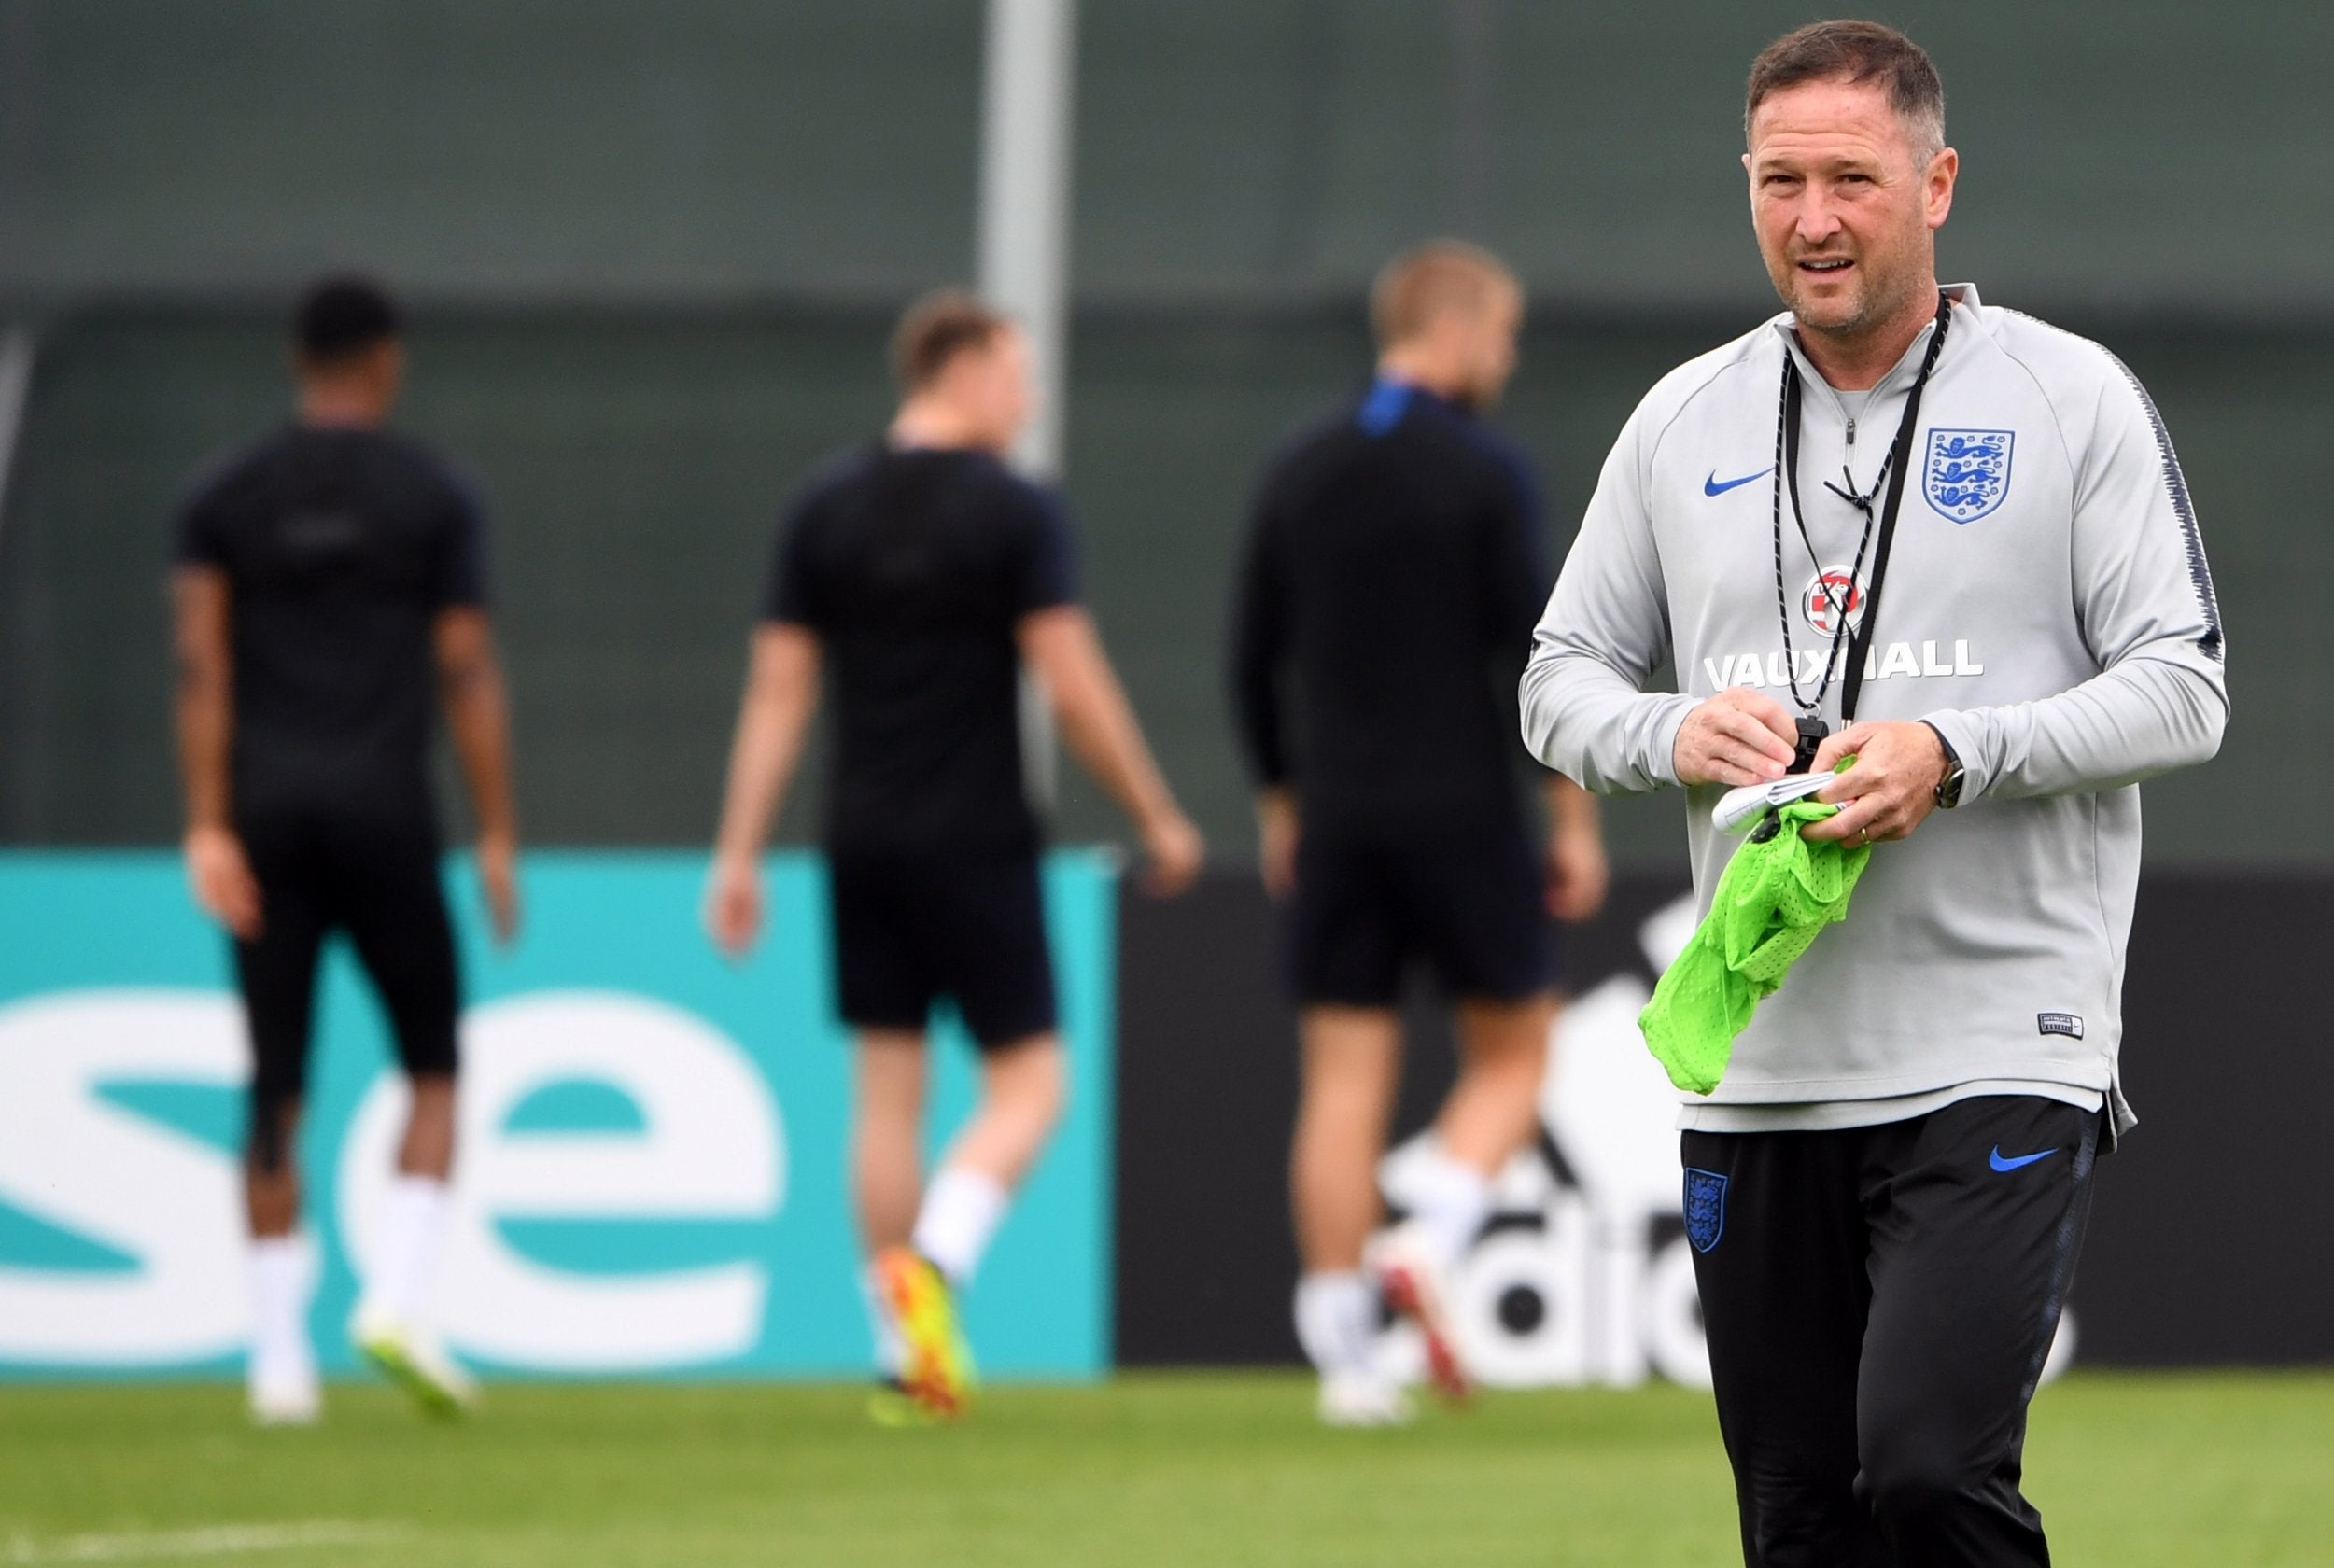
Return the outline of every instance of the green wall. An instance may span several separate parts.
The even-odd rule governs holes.
[[[977,5],[920,0],[0,0],[0,299],[68,300],[97,291],[190,294],[281,287],[318,266],[362,260],[420,291],[468,297],[618,294],[713,298],[782,290],[882,299],[957,266],[973,217],[980,35]]]
[[[360,259],[436,295],[716,300],[770,294],[871,301],[964,267],[973,216],[981,7],[977,0],[0,0],[0,302],[127,290],[179,294],[279,287],[319,263]],[[1540,299],[1586,310],[1739,309],[1763,298],[1743,217],[1738,95],[1750,56],[1814,8],[1753,0],[1587,6],[1538,0],[1089,0],[1081,8],[1076,243],[1081,293],[1114,301],[1349,296],[1390,249],[1435,229],[1464,228],[1513,253]],[[2035,304],[2262,320],[2334,304],[2324,257],[2334,242],[2334,112],[2325,87],[2334,8],[2311,1],[1898,0],[1885,14],[1929,45],[1945,77],[1968,177],[1946,248],[1947,270]]]

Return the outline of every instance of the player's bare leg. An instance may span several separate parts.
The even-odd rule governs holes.
[[[1321,1375],[1320,1407],[1323,1419],[1336,1424],[1392,1424],[1407,1418],[1407,1403],[1374,1365],[1378,1304],[1375,1287],[1363,1269],[1363,1250],[1384,1216],[1377,1177],[1399,1083],[1401,1036],[1399,1017],[1392,1009],[1317,1005],[1305,1009],[1300,1021],[1301,1088],[1291,1157],[1292,1205],[1301,1268],[1294,1307],[1300,1340]]]
[[[305,1425],[321,1414],[321,1393],[306,1317],[318,1273],[313,1239],[297,1232],[302,1191],[294,1149],[302,1110],[297,1099],[254,1110],[245,1168],[245,1198],[250,1236],[254,1317],[246,1391],[252,1418],[262,1425]]]
[[[1308,1272],[1357,1270],[1368,1238],[1383,1219],[1375,1169],[1384,1149],[1399,1075],[1400,1027],[1399,1015],[1390,1009],[1319,1005],[1305,1009],[1301,1021],[1301,1091],[1291,1160],[1291,1189],[1301,1262]]]
[[[921,1414],[906,1393],[907,1351],[893,1301],[903,1282],[895,1277],[907,1263],[907,1251],[922,1189],[921,1130],[927,1082],[925,1043],[922,1031],[863,1029],[857,1032],[851,1173],[853,1204],[866,1258],[861,1281],[879,1380],[889,1393],[879,1393],[873,1413],[887,1423],[904,1422]]]
[[[925,1040],[921,1030],[861,1029],[857,1035],[856,1094],[851,1165],[853,1199],[864,1242],[869,1256],[908,1241],[923,1187],[920,1139],[926,1087]]]
[[[292,1234],[300,1213],[301,1185],[294,1150],[302,1109],[299,1100],[288,1100],[270,1111],[256,1111],[245,1169],[245,1195],[249,1231],[255,1239],[281,1238]]]
[[[1514,1001],[1461,1001],[1457,1012],[1460,1072],[1435,1123],[1443,1154],[1490,1179],[1534,1137],[1540,1120],[1540,1093],[1547,1068],[1548,1044],[1560,1006],[1552,993]]]
[[[410,1107],[395,1166],[401,1175],[417,1176],[443,1183],[450,1179],[456,1137],[456,1079],[450,1074],[427,1074],[410,1080]]]
[[[1034,1164],[1062,1111],[1066,1079],[1063,1053],[1056,1037],[1047,1032],[983,1052],[980,1099],[972,1118],[960,1129],[916,1208],[904,1245],[888,1243],[875,1259],[879,1303],[890,1312],[902,1346],[901,1385],[928,1413],[946,1418],[963,1413],[974,1381],[971,1359],[956,1319],[955,1295],[968,1286],[1019,1183]]]
[[[387,1376],[405,1389],[429,1414],[452,1416],[474,1406],[478,1394],[471,1376],[446,1353],[422,1322],[423,1302],[443,1226],[456,1142],[457,1081],[452,1073],[429,1072],[409,1079],[409,1108],[373,1255],[350,1328],[357,1348]]]
[[[1461,1071],[1436,1121],[1431,1145],[1411,1169],[1411,1218],[1372,1243],[1370,1264],[1389,1308],[1416,1323],[1423,1337],[1430,1379],[1441,1393],[1455,1402],[1466,1399],[1472,1389],[1444,1305],[1447,1277],[1488,1220],[1493,1205],[1493,1184],[1505,1162],[1530,1139],[1538,1123],[1540,1092],[1555,1006],[1553,996],[1541,994],[1519,1001],[1463,1000],[1455,1012]]]
[[[981,1057],[981,1099],[973,1117],[960,1129],[943,1161],[942,1175],[953,1170],[978,1172],[1007,1192],[1017,1187],[1035,1162],[1059,1120],[1066,1101],[1067,1064],[1057,1037],[1050,1032],[988,1051]]]

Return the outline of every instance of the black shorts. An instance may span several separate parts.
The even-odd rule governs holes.
[[[839,848],[830,851],[829,863],[838,1005],[844,1022],[858,1029],[924,1029],[935,1001],[950,1000],[979,1047],[991,1050],[1054,1029],[1057,1015],[1037,859],[1033,852],[895,852]]]
[[[261,893],[261,931],[255,941],[235,943],[236,966],[255,1058],[254,1105],[268,1109],[302,1098],[305,1085],[318,959],[326,936],[344,931],[383,1001],[403,1068],[413,1075],[449,1074],[457,1070],[457,970],[453,934],[441,884],[439,846],[434,825],[426,816],[368,818],[316,813],[271,813],[239,821],[237,829]]]
[[[1540,861],[1521,825],[1500,824],[1483,829],[1396,836],[1309,830],[1301,837],[1287,941],[1290,978],[1302,1002],[1388,1007],[1398,1001],[1410,965],[1423,960],[1448,995],[1510,1002],[1551,990],[1558,978],[1554,934],[1546,910]]]

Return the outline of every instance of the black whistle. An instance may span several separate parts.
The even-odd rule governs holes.
[[[1830,733],[1825,723],[1820,719],[1810,716],[1802,716],[1796,720],[1797,737],[1793,761],[1787,772],[1791,774],[1805,774],[1812,768],[1818,750]]]

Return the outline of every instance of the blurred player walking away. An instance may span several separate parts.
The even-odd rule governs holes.
[[[175,581],[178,742],[188,811],[186,856],[197,901],[230,931],[255,1060],[246,1175],[256,1309],[248,1383],[253,1415],[264,1423],[314,1421],[321,1402],[305,1316],[317,1268],[311,1239],[297,1228],[301,1195],[294,1151],[305,1080],[319,949],[330,933],[344,932],[382,999],[413,1093],[383,1229],[350,1331],[361,1351],[432,1409],[449,1412],[472,1401],[472,1383],[437,1345],[418,1313],[441,1227],[454,1148],[458,987],[454,944],[440,881],[440,840],[428,775],[432,693],[443,707],[478,822],[478,862],[495,931],[506,942],[516,931],[515,847],[504,689],[485,612],[481,511],[466,488],[423,446],[386,428],[406,364],[396,306],[373,283],[342,276],[316,283],[298,305],[294,325],[297,404],[293,424],[225,461],[196,487],[178,519]]]
[[[857,1038],[853,1188],[869,1265],[865,1279],[880,1373],[895,1396],[878,1396],[879,1418],[952,1417],[964,1409],[972,1377],[954,1307],[1060,1113],[1065,1077],[1040,890],[1040,829],[1025,791],[1018,696],[1024,664],[1044,689],[1072,750],[1129,813],[1142,839],[1153,891],[1179,892],[1200,871],[1202,843],[1158,773],[1075,587],[1068,526],[1055,497],[1014,474],[1002,460],[1032,410],[1028,354],[1018,329],[972,298],[950,290],[919,301],[896,329],[893,357],[905,398],[885,438],[838,457],[810,481],[782,526],[762,610],[733,754],[706,916],[712,936],[734,955],[752,945],[765,918],[758,860],[827,674],[836,703],[835,743],[826,825],[839,1012]],[[979,1102],[926,1186],[919,1156],[928,1016],[938,1000],[951,1000],[982,1053]]]
[[[2119,1085],[2120,989],[2142,847],[2138,781],[2214,754],[2228,714],[2221,622],[2193,508],[2165,427],[2141,384],[2104,348],[1935,280],[1935,232],[1949,217],[1958,171],[1934,65],[1914,42],[1877,23],[1831,21],[1778,39],[1750,68],[1744,161],[1756,237],[1786,313],[1664,377],[1622,430],[1548,609],[1524,687],[1524,729],[1538,754],[1602,791],[1686,785],[1696,884],[1706,909],[1731,848],[1708,817],[1721,791],[1855,760],[1818,798],[1841,807],[1803,837],[1876,845],[1845,922],[1822,934],[1738,1037],[1722,1081],[1682,1117],[1685,1204],[1723,1439],[1735,1472],[1745,1561],[1754,1567],[2046,1565],[2042,1519],[2019,1491],[2027,1414],[2080,1249],[2096,1155],[2133,1125]],[[1672,660],[1683,691],[1643,689]]]
[[[1548,583],[1538,542],[1535,489],[1523,455],[1479,422],[1512,372],[1523,293],[1507,267],[1476,247],[1442,241],[1399,258],[1379,277],[1371,304],[1382,354],[1369,391],[1285,449],[1263,481],[1238,593],[1231,666],[1239,730],[1258,785],[1262,872],[1270,892],[1288,902],[1288,957],[1301,1013],[1302,1095],[1290,1167],[1301,1265],[1294,1309],[1300,1339],[1321,1374],[1320,1415],[1334,1424],[1387,1424],[1408,1419],[1408,1399],[1374,1356],[1380,1302],[1419,1322],[1437,1387],[1463,1398],[1468,1379],[1441,1311],[1442,1279],[1490,1216],[1493,1177],[1533,1133],[1557,994],[1551,916],[1580,921],[1601,904],[1608,875],[1593,798],[1558,775],[1547,776],[1548,834],[1538,846],[1519,792],[1511,693]],[[1436,1122],[1417,1211],[1405,1225],[1371,1239],[1384,1219],[1376,1177],[1399,1079],[1401,1039],[1398,1003],[1407,967],[1423,959],[1455,1002],[1462,1070]],[[1293,687],[1298,749],[1291,750],[1283,716],[1283,679]]]

